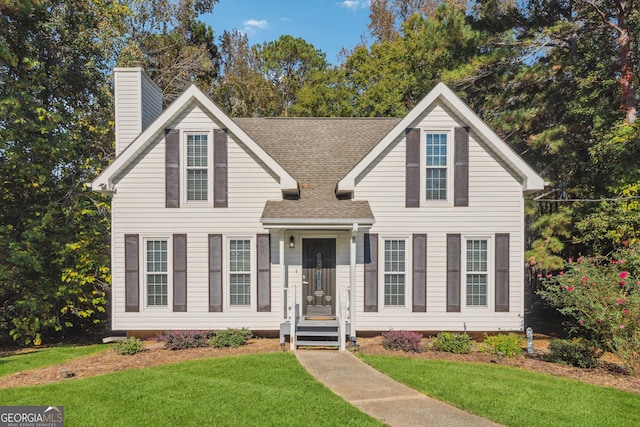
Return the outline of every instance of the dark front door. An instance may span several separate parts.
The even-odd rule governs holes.
[[[335,315],[336,281],[336,239],[303,239],[303,305],[304,309],[303,314],[309,316],[326,316]]]

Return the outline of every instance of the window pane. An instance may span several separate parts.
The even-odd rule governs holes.
[[[447,134],[427,134],[426,151],[426,166],[446,166],[447,162]]]
[[[404,306],[405,302],[405,268],[406,240],[384,240],[384,281],[384,300],[385,306]]]
[[[206,201],[208,193],[208,171],[205,169],[191,169],[187,171],[187,199],[190,201]]]
[[[466,302],[468,306],[487,306],[487,274],[467,274]]]
[[[207,135],[187,135],[187,167],[208,167],[208,156]]]
[[[467,240],[467,271],[478,272],[487,272],[487,240]]]
[[[405,302],[405,274],[385,274],[385,306],[404,306]]]
[[[147,274],[147,290],[148,306],[164,306],[168,305],[168,295],[167,274]]]
[[[447,195],[446,191],[447,183],[447,134],[444,133],[440,134],[427,134],[426,138],[426,200],[446,200]]]
[[[167,272],[167,241],[147,241],[147,272]]]
[[[426,172],[427,172],[426,181],[426,200],[446,200],[447,172],[445,168],[428,168]]]
[[[229,267],[230,273],[229,277],[230,295],[230,305],[235,306],[248,306],[251,302],[251,278],[250,274],[251,264],[251,259],[250,240],[229,240]]]

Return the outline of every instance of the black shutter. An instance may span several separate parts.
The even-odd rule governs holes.
[[[461,234],[447,234],[447,312],[461,312],[461,307]]]
[[[378,235],[376,234],[365,233],[364,236],[364,312],[378,312]]]
[[[179,133],[179,129],[165,129],[165,177],[166,207],[169,208],[176,208],[180,207],[180,168],[179,164],[180,154]]]
[[[173,234],[173,312],[186,312],[187,310],[187,234]]]
[[[510,235],[507,233],[500,233],[495,235],[495,312],[509,312],[509,257]]]
[[[228,170],[227,166],[228,162],[228,149],[227,145],[228,139],[227,129],[214,129],[214,208],[226,208],[228,205]]]
[[[139,312],[139,236],[136,234],[125,234],[125,312]]]
[[[408,128],[406,132],[406,207],[420,207],[420,128]]]
[[[209,312],[223,312],[223,291],[222,248],[222,234],[211,234],[208,236],[209,244]]]
[[[270,234],[258,234],[257,237],[257,312],[271,312],[271,291],[270,280],[271,276],[270,265]]]
[[[412,280],[413,286],[413,293],[412,298],[413,308],[413,312],[427,312],[426,302],[427,302],[426,296],[427,276],[426,265],[427,257],[426,259],[427,238],[427,234],[413,234],[413,276]]]
[[[469,128],[457,127],[454,132],[454,206],[468,206],[469,182]]]

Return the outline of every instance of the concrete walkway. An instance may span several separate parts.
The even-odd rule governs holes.
[[[300,350],[295,352],[297,359],[306,370],[334,392],[364,412],[391,426],[427,426],[450,427],[471,426],[476,427],[500,425],[428,397],[382,374],[369,366],[347,351],[311,350]]]

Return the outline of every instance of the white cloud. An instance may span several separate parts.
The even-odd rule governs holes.
[[[344,0],[341,2],[337,4],[340,6],[349,9],[353,11],[360,9],[368,8],[370,4],[370,0]]]
[[[250,33],[254,32],[259,29],[266,29],[270,26],[266,20],[260,20],[250,19],[248,20],[243,22],[244,28],[245,33]]]

